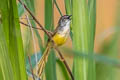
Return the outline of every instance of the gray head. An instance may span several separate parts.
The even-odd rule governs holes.
[[[66,15],[62,16],[59,20],[58,24],[60,25],[58,26],[67,26],[65,25],[70,24],[71,18],[72,15]]]

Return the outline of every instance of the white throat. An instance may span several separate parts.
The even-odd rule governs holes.
[[[66,36],[64,35],[69,35],[70,29],[70,21],[68,22],[67,23],[63,28],[63,31],[60,32],[61,35]]]

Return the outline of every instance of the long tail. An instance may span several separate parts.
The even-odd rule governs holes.
[[[41,75],[44,69],[46,63],[48,59],[49,53],[51,46],[49,43],[48,44],[43,54],[43,55],[40,60],[38,64],[38,76],[41,77]]]

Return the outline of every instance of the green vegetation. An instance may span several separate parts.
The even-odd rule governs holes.
[[[18,18],[18,12],[16,2],[16,0],[3,0],[5,1],[1,1],[0,6],[0,14],[1,18],[0,27],[0,68],[2,69],[0,69],[2,73],[1,75],[3,79],[4,80],[27,80],[27,77],[25,67],[25,62],[24,58],[25,59],[24,55],[23,46],[21,35],[21,32],[19,23],[18,19],[15,18]]]
[[[115,31],[113,35],[111,35],[111,37],[109,41],[103,43],[100,51],[99,54],[94,52],[94,44],[96,24],[96,0],[88,0],[88,2],[85,0],[64,0],[64,5],[66,14],[71,15],[72,15],[71,32],[70,37],[71,35],[72,45],[73,49],[64,48],[62,52],[64,51],[68,55],[73,57],[73,63],[69,63],[73,65],[73,68],[70,70],[74,73],[73,74],[75,80],[119,80],[119,75],[120,71],[119,69],[120,65],[120,61],[118,60],[119,52],[119,36],[120,18],[119,13],[120,15],[120,8],[119,10],[120,5],[119,0],[118,1],[118,5],[116,11],[116,21],[114,31]],[[38,46],[41,50],[37,53],[32,53],[33,43],[31,43],[33,39],[32,34],[28,26],[24,31],[25,31],[25,35],[23,39],[22,39],[20,26],[19,19],[17,19],[28,12],[24,9],[24,7],[20,3],[16,3],[16,0],[0,0],[0,80],[28,80],[28,77],[32,78],[31,77],[32,73],[30,69],[30,64],[27,56],[30,55],[31,57],[31,62],[33,70],[36,66],[36,55],[39,61],[44,50],[48,39],[48,37],[45,33],[44,40],[45,41],[41,41],[43,40],[39,34],[39,30],[35,29],[33,30],[35,34],[34,34],[38,41]],[[46,78],[46,80],[71,80],[71,78],[64,64],[61,60],[56,57],[56,52],[53,50],[51,50],[45,69],[45,76],[42,77],[42,79]],[[45,29],[50,31],[54,31],[54,8],[56,7],[61,17],[64,13],[62,13],[57,0],[45,0],[44,6],[44,17]],[[36,0],[21,0],[29,9],[33,14],[35,16],[36,16],[35,5]],[[37,27],[35,20],[30,20],[33,27]],[[27,14],[30,19],[32,19],[31,15]],[[34,75],[36,75],[36,73],[34,70]],[[45,42],[44,46],[43,43],[44,42]],[[57,65],[58,67],[55,66]]]

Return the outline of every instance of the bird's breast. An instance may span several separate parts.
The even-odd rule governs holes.
[[[56,33],[53,37],[53,40],[57,46],[61,46],[62,45],[66,42],[68,35],[65,35]]]

